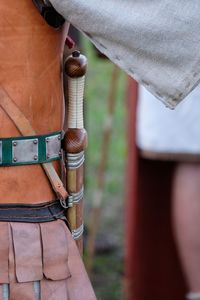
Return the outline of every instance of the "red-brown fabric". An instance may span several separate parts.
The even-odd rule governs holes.
[[[125,266],[126,300],[184,300],[186,291],[186,286],[181,269],[180,263],[175,246],[171,224],[171,183],[174,165],[170,162],[152,161],[139,158],[135,143],[136,106],[137,94],[137,86],[133,81],[129,81],[128,96],[128,112],[129,116],[128,129],[128,157],[127,180],[127,195],[126,218],[126,261]]]

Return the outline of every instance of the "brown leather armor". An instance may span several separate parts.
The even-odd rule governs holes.
[[[31,1],[25,0],[15,1],[9,0],[7,1],[3,0],[0,5],[0,39],[1,49],[0,56],[1,60],[0,77],[0,84],[29,120],[37,134],[42,134],[62,130],[64,109],[63,105],[63,101],[61,73],[61,59],[64,41],[68,28],[68,23],[61,29],[55,30],[48,26],[38,12]],[[56,198],[49,183],[40,165],[32,166],[27,165],[13,168],[11,167],[2,168],[0,174],[0,202],[5,203],[21,202],[30,203],[35,203],[48,201]],[[20,135],[16,127],[6,114],[0,108],[0,137],[7,137],[16,136]]]
[[[31,124],[37,134],[46,134],[62,130],[64,119],[64,106],[61,69],[62,52],[68,28],[67,22],[61,29],[55,30],[47,25],[36,9],[31,0],[22,0],[18,1],[8,0],[2,0],[0,4],[0,89],[5,91],[9,98],[14,102]],[[74,241],[64,221],[58,220],[50,222],[34,223],[14,222],[0,222],[0,300],[4,299],[6,289],[10,291],[7,299],[20,300],[26,299],[61,300],[92,300],[96,299]],[[40,164],[35,165],[28,165],[4,167],[0,166],[0,204],[6,203],[29,204],[45,203],[57,199]],[[21,135],[16,126],[0,106],[0,138],[16,137]],[[57,160],[54,165],[58,173],[60,173],[60,164]]]

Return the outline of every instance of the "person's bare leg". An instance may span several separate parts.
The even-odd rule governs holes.
[[[183,268],[188,285],[191,292],[188,296],[188,299],[195,299],[200,300],[200,164],[190,163],[179,163],[176,167],[174,178],[173,192],[172,198],[173,204],[173,219],[174,233],[181,259]]]

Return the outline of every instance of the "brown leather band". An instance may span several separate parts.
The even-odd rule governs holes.
[[[0,222],[15,222],[32,223],[36,223],[40,222],[40,223],[53,221],[59,219],[66,219],[65,216],[65,209],[63,208],[58,200],[54,200],[56,201],[47,202],[39,204],[0,204]],[[1,251],[1,246],[0,248],[0,253]],[[1,279],[1,275],[0,273],[0,277]]]

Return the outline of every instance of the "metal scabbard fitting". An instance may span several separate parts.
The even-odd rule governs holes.
[[[73,240],[77,240],[83,235],[84,229],[84,225],[82,224],[79,228],[75,229],[72,230],[72,237],[75,239]]]
[[[84,151],[82,151],[78,153],[68,153],[66,154],[67,164],[69,169],[77,169],[81,166],[83,165],[85,159],[84,155]]]
[[[82,187],[82,188],[79,192],[75,193],[70,193],[70,195],[68,197],[68,207],[73,207],[74,204],[77,204],[83,199],[84,195],[84,187]]]

